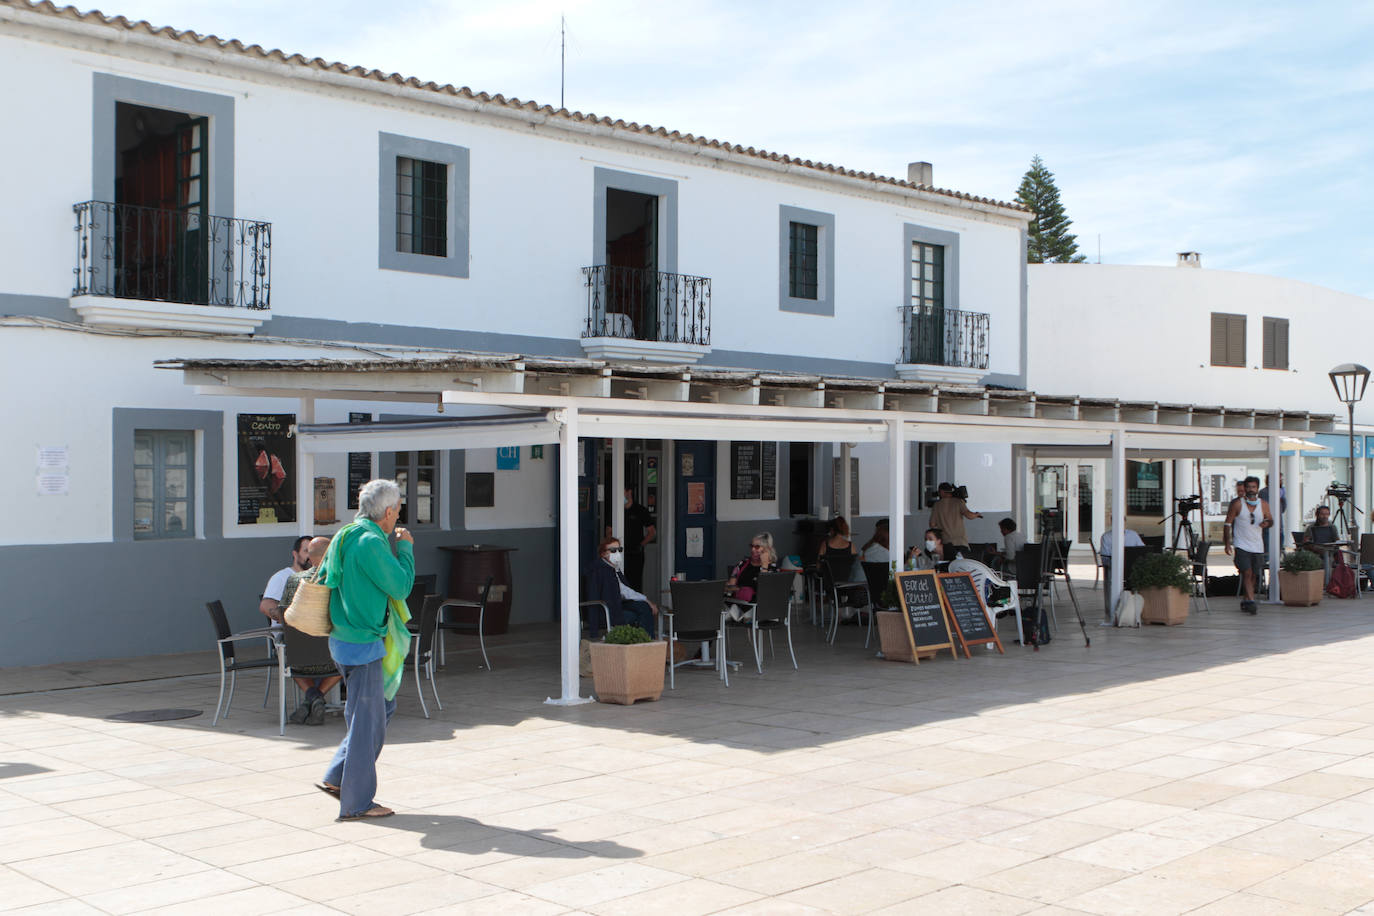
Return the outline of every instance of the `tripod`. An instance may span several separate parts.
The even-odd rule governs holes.
[[[1332,525],[1343,536],[1349,539],[1353,544],[1358,545],[1357,528],[1352,522],[1354,516],[1361,512],[1353,503],[1353,497],[1340,493],[1336,493],[1337,503],[1337,509],[1332,518]],[[1347,514],[1347,505],[1348,505],[1351,513]],[[1331,495],[1329,490],[1327,495]]]
[[[1174,539],[1170,549],[1175,552],[1182,549],[1190,559],[1195,557],[1199,540],[1191,523],[1190,512],[1186,513],[1175,512],[1162,520],[1162,524],[1167,525],[1170,520],[1176,518],[1180,520],[1176,529]]]
[[[1085,641],[1085,648],[1090,647],[1090,640],[1077,598],[1074,591],[1062,540],[1059,536],[1061,532],[1060,518],[1043,512],[1040,521],[1042,546],[1040,575],[1035,603],[1037,622],[1039,615],[1040,591],[1048,591],[1052,610],[1054,600],[1056,576],[1062,576],[1064,581]]]

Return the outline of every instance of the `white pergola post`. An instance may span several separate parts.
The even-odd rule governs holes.
[[[1279,490],[1281,436],[1269,436],[1268,441],[1268,472],[1270,484],[1269,491],[1272,502],[1270,509],[1274,522],[1268,539],[1269,585],[1269,602],[1274,603],[1280,602],[1279,564],[1282,547],[1286,535],[1279,526],[1280,510]]]
[[[1124,535],[1126,507],[1125,481],[1126,477],[1125,440],[1126,435],[1124,430],[1115,430],[1112,435],[1111,483],[1112,487],[1112,513],[1111,538],[1112,550],[1111,556],[1112,578],[1111,586],[1113,600],[1119,600],[1124,584]],[[1114,608],[1108,611],[1114,615]]]
[[[297,445],[297,477],[296,482],[298,531],[301,536],[312,535],[314,526],[314,496],[315,458],[314,453]],[[315,423],[315,397],[300,397],[296,420],[298,425]],[[345,504],[347,496],[344,492]]]
[[[623,539],[625,535],[625,506],[624,501],[625,479],[625,462],[624,458],[625,440],[619,437],[611,439],[612,465],[610,488],[611,492],[606,496],[611,509],[612,536]],[[638,545],[625,544],[622,540],[622,546],[627,552],[633,549],[638,549]]]
[[[1012,444],[1011,453],[1011,507],[1012,517],[1023,534],[1025,530],[1025,521],[1022,515],[1022,492],[1024,488],[1024,471],[1021,456],[1021,446]]]
[[[834,515],[845,516],[852,528],[856,520],[851,515],[852,499],[852,482],[850,470],[852,443],[841,443],[840,456],[841,489],[840,498],[841,505],[836,507]]]
[[[1354,478],[1352,482],[1353,496],[1351,525],[1361,534],[1367,529],[1367,514],[1370,508],[1367,489],[1367,462],[1364,450],[1359,444],[1364,438],[1362,434],[1356,434],[1355,458],[1353,462]],[[1352,545],[1352,549],[1359,551],[1358,536]]]
[[[889,460],[889,558],[897,564],[897,569],[902,570],[905,551],[906,462],[907,444],[904,433],[904,421],[900,419],[891,419],[887,421]],[[845,480],[849,479],[846,471]]]
[[[1175,461],[1165,460],[1163,464],[1161,485],[1163,501],[1163,511],[1165,516],[1169,521],[1165,529],[1166,545],[1171,546],[1174,542],[1178,520],[1173,517],[1176,503],[1174,468]]]
[[[557,699],[549,698],[546,702],[555,705],[575,705],[592,701],[580,697],[578,655],[580,631],[579,605],[578,504],[578,450],[581,446],[578,434],[578,407],[567,407],[553,413],[560,424],[559,441],[559,544],[561,607],[560,611],[561,631],[560,657],[562,695]]]

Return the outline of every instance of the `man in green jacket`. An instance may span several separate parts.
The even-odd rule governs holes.
[[[390,598],[405,600],[414,582],[413,536],[405,529],[396,527],[400,509],[400,491],[395,481],[374,479],[361,487],[357,519],[334,536],[323,564],[322,582],[331,588],[330,615],[333,627],[329,638],[330,652],[344,677],[347,693],[344,714],[347,732],[318,788],[340,799],[340,819],[387,817],[394,811],[376,803],[376,761],[384,744],[386,726],[395,710],[395,701],[384,699],[383,657]],[[395,531],[396,551],[393,556],[389,536]]]

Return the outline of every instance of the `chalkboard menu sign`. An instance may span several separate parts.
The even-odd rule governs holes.
[[[348,477],[346,506],[350,509],[357,509],[359,492],[362,486],[372,478],[372,469],[371,454],[367,452],[350,452],[347,459]],[[349,423],[362,423],[371,422],[373,415],[369,412],[349,412]]]
[[[940,573],[938,579],[940,592],[957,636],[966,656],[971,657],[969,646],[992,642],[1004,655],[1004,650],[988,617],[984,601],[970,573]]]
[[[774,442],[764,442],[762,446],[761,468],[762,470],[761,495],[762,500],[777,500],[777,475],[778,445]]]
[[[898,596],[908,633],[912,641],[913,654],[932,653],[936,650],[948,648],[957,656],[946,615],[936,572],[932,570],[897,572]]]
[[[762,494],[762,481],[761,442],[731,442],[731,478],[732,484],[731,495],[734,500],[759,499]]]

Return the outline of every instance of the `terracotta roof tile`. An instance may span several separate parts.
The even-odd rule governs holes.
[[[145,20],[133,21],[122,15],[109,16],[97,10],[83,12],[72,6],[59,6],[49,0],[0,0],[2,6],[113,28],[136,31],[178,42],[188,42],[258,58],[320,70],[327,70],[358,78],[390,83],[514,109],[523,109],[578,122],[599,124],[618,131],[663,137],[675,142],[723,150],[735,154],[892,186],[921,191],[973,203],[1025,213],[1030,211],[1018,204],[927,185],[760,149],[654,126],[544,105],[446,84],[441,85],[413,77],[313,58],[298,53],[288,54],[278,49],[268,50],[257,44],[246,45],[238,39],[225,39],[188,30],[154,26]]]

